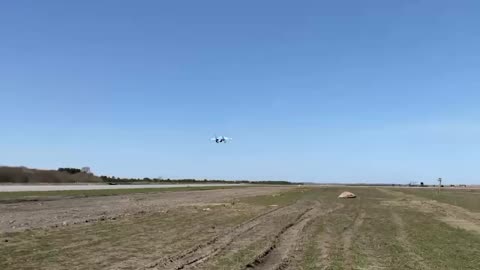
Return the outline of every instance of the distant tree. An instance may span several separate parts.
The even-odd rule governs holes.
[[[58,171],[62,172],[66,172],[72,174],[80,173],[81,171],[81,169],[75,168],[58,168]]]
[[[420,186],[422,186],[423,188],[424,184],[423,181],[422,183],[421,181]]]

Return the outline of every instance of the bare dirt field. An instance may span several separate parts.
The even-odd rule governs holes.
[[[0,232],[20,231],[27,229],[55,227],[72,224],[87,223],[137,214],[143,214],[155,212],[162,213],[183,206],[198,206],[216,204],[229,204],[237,198],[269,194],[288,189],[288,187],[260,187],[256,188],[231,188],[207,190],[182,191],[144,194],[138,193],[116,196],[68,197],[59,196],[37,197],[33,200],[15,198],[10,200],[0,200],[0,212],[2,216],[0,223]],[[89,194],[87,190],[82,192]]]
[[[33,185],[29,184],[25,185],[11,184],[6,184],[0,185],[0,192],[14,192],[43,191],[52,191],[75,190],[101,190],[124,189],[148,189],[146,188],[155,189],[162,188],[185,187],[213,187],[222,186],[226,187],[231,186],[241,186],[244,184],[146,184],[124,185],[109,185],[99,183],[101,184],[67,184],[69,185],[61,184],[37,184]]]
[[[438,194],[433,191],[412,189],[333,187],[247,187],[212,190],[138,193],[80,198],[57,196],[36,201],[8,200],[0,201],[1,224],[0,229],[0,269],[387,269],[480,269],[480,190],[448,191]],[[355,199],[337,199],[338,194],[346,190],[353,192],[359,197]]]

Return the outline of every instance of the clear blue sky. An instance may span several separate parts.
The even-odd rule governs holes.
[[[167,1],[4,1],[0,6],[0,165],[46,168],[91,166],[95,173],[128,177],[147,177],[245,179],[277,179],[328,182],[408,182],[414,180],[433,184],[437,177],[443,177],[447,183],[480,183],[480,1],[415,1]],[[214,134],[234,137],[232,144],[213,145],[208,139]]]

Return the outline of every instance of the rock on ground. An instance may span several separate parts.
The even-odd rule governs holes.
[[[356,198],[356,195],[350,192],[346,191],[342,193],[337,197],[340,198]]]

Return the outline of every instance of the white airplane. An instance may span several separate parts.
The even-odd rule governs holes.
[[[232,140],[233,139],[228,137],[222,136],[218,136],[220,137],[215,136],[215,137],[210,139],[210,140],[215,142],[218,143],[227,143],[227,142]]]

